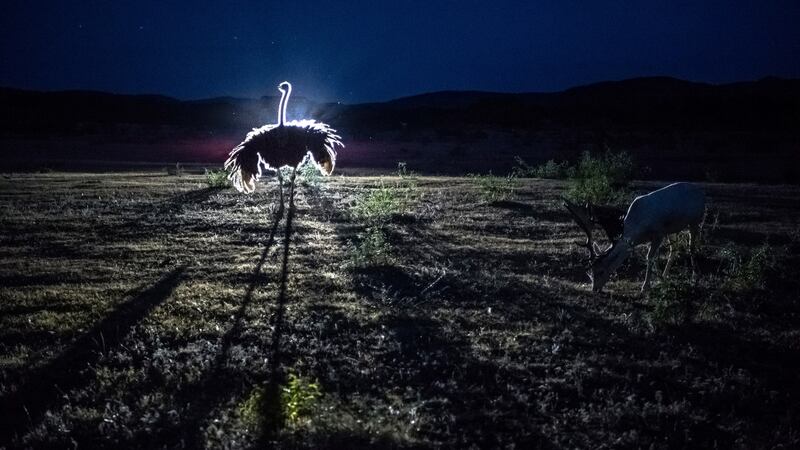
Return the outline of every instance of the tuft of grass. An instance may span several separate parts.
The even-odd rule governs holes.
[[[293,373],[289,375],[287,384],[281,388],[281,403],[283,415],[289,423],[294,424],[298,423],[310,416],[314,410],[318,400],[321,396],[321,391],[318,382],[313,382],[308,379]]]
[[[393,185],[386,185],[382,180],[379,186],[362,193],[356,197],[355,203],[350,208],[351,216],[365,225],[365,232],[361,233],[355,243],[350,242],[349,257],[351,267],[362,267],[392,264],[393,260],[391,253],[391,245],[386,238],[386,229],[394,217],[407,213],[411,206],[417,198],[417,184],[415,179],[410,178],[401,183]]]
[[[512,172],[518,177],[527,177],[551,179],[565,179],[574,176],[575,168],[570,166],[567,161],[557,162],[553,160],[549,160],[543,164],[536,166],[529,166],[520,156],[515,156],[516,164]]]
[[[208,186],[214,188],[224,188],[230,186],[230,181],[228,178],[228,174],[225,170],[219,169],[209,169],[205,168],[205,181]]]
[[[351,267],[362,267],[386,265],[392,263],[393,259],[391,255],[391,246],[387,240],[384,232],[378,227],[372,227],[367,229],[365,233],[360,236],[360,240],[356,243],[352,244],[349,253]]]
[[[416,172],[408,170],[406,162],[400,161],[402,162],[398,162],[397,169],[397,174],[399,178],[403,179],[416,178],[417,175]]]
[[[267,388],[260,386],[253,389],[245,400],[238,408],[238,414],[242,421],[249,426],[257,427],[264,423],[264,412],[268,401]]]
[[[393,215],[402,214],[407,211],[413,198],[413,187],[389,186],[384,184],[382,180],[380,186],[359,195],[351,209],[351,213],[354,218],[363,222],[369,225],[383,225],[388,222]]]
[[[492,202],[506,200],[512,198],[514,194],[519,187],[519,181],[515,175],[511,174],[503,177],[494,175],[491,172],[487,175],[477,175],[473,174],[468,176],[475,182],[478,188],[478,194],[481,199],[486,202]]]
[[[290,373],[286,384],[280,386],[277,395],[271,394],[269,388],[265,386],[259,386],[254,388],[238,409],[239,416],[246,425],[253,427],[261,427],[265,425],[273,426],[278,425],[283,426],[287,424],[295,425],[309,418],[314,411],[318,401],[321,397],[321,390],[318,382],[298,375],[294,373]]]
[[[648,317],[651,324],[654,328],[662,328],[668,326],[680,326],[690,321],[696,306],[692,303],[703,297],[691,282],[684,278],[672,278],[656,284],[648,293],[648,300],[652,308]]]
[[[749,255],[744,255],[732,247],[725,247],[721,253],[727,266],[724,271],[727,278],[723,286],[727,291],[742,292],[751,292],[766,289],[766,281],[768,273],[775,268],[777,264],[774,251],[769,244],[765,244],[749,252]]]
[[[167,171],[168,175],[177,176],[183,176],[184,172],[184,170],[183,166],[180,162],[176,162],[175,166],[173,167],[167,167]]]
[[[301,185],[313,188],[318,188],[326,181],[326,177],[322,175],[316,165],[308,161],[299,167],[298,167],[296,176]]]

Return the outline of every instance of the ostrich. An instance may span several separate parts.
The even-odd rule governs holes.
[[[255,183],[262,174],[262,168],[276,173],[280,191],[280,204],[279,213],[282,213],[284,205],[283,180],[280,169],[285,166],[293,167],[291,182],[294,183],[296,169],[309,158],[323,175],[329,176],[334,170],[336,159],[336,146],[344,147],[336,131],[326,124],[311,119],[286,121],[286,110],[292,87],[287,80],[278,85],[281,96],[278,111],[278,123],[265,125],[248,133],[244,141],[232,150],[224,166],[229,173],[228,177],[237,190],[246,194],[252,193],[255,189]]]

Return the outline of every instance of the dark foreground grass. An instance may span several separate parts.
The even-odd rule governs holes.
[[[800,445],[799,189],[795,188],[733,185],[706,185],[712,200],[695,282],[690,281],[688,256],[679,252],[668,284],[644,297],[637,293],[643,274],[643,253],[625,265],[604,296],[587,292],[583,249],[573,244],[582,234],[559,205],[566,185],[555,181],[519,180],[513,198],[489,204],[473,180],[462,178],[334,178],[330,183],[297,186],[294,208],[275,216],[275,183],[247,197],[225,188],[208,188],[203,177],[144,174],[68,174],[14,175],[0,179],[0,447],[106,448],[379,447],[660,448],[791,448]],[[395,190],[381,197],[404,199],[400,211],[379,203],[380,220],[352,211],[375,189]],[[382,257],[370,259],[376,241]]]

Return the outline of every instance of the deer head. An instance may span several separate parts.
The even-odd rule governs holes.
[[[564,201],[564,205],[571,214],[574,220],[585,233],[586,235],[586,243],[577,243],[577,245],[587,248],[589,255],[589,261],[593,261],[599,257],[602,252],[596,242],[594,242],[592,232],[593,224],[590,218],[590,212],[591,204],[587,202],[585,206],[581,207],[570,201],[565,199]]]
[[[585,233],[587,237],[585,243],[578,243],[578,245],[585,247],[589,253],[588,260],[591,266],[587,274],[592,282],[592,290],[599,293],[611,275],[627,256],[628,242],[620,243],[619,237],[622,233],[621,218],[618,214],[622,211],[615,208],[595,206],[587,202],[584,206],[580,206],[565,199],[564,205],[571,214],[574,220]],[[600,223],[606,233],[613,241],[611,246],[604,250],[594,241],[592,231],[595,220],[591,220],[598,210],[610,219]]]

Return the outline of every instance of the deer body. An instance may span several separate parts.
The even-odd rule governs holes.
[[[696,186],[688,183],[675,183],[650,193],[637,197],[630,205],[624,219],[622,238],[631,240],[636,245],[659,240],[667,235],[677,233],[686,229],[692,224],[699,225],[703,217],[705,206],[705,196],[702,190]]]
[[[651,269],[654,265],[658,251],[665,237],[688,229],[690,233],[690,256],[694,267],[693,251],[705,209],[705,193],[698,187],[689,183],[674,183],[663,188],[636,198],[629,207],[624,219],[622,236],[604,253],[596,256],[593,261],[590,273],[593,291],[599,292],[612,274],[630,254],[637,245],[649,242],[650,246],[647,257],[647,267],[642,292],[649,288]]]

